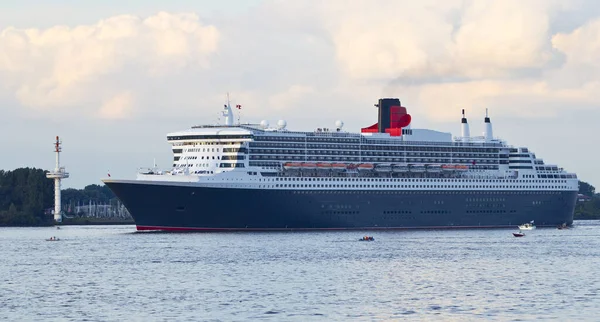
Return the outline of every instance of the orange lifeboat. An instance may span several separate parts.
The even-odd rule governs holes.
[[[361,171],[373,170],[375,165],[367,163],[362,163],[364,164],[359,164],[357,168]]]
[[[455,165],[443,165],[441,166],[442,170],[447,171],[451,171],[455,170]]]
[[[329,163],[317,163],[317,168],[325,170],[332,168],[332,165]]]
[[[301,163],[289,162],[287,162],[283,164],[284,169],[288,170],[291,169],[297,169],[301,168]]]
[[[470,168],[468,166],[464,165],[456,165],[455,168],[457,171],[466,171]]]
[[[317,168],[317,164],[316,163],[312,163],[306,162],[308,163],[302,163],[301,166],[303,169],[313,169]]]
[[[333,163],[331,166],[332,169],[337,170],[345,170],[347,167],[347,165],[343,163]]]

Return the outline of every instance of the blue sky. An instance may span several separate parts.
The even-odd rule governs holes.
[[[286,119],[290,128],[305,130],[330,126],[340,118],[351,132],[375,122],[376,114],[371,105],[382,96],[399,97],[413,116],[413,126],[459,133],[460,109],[466,108],[474,135],[481,133],[484,110],[489,107],[496,135],[516,146],[527,146],[543,159],[577,173],[581,179],[600,186],[600,175],[596,169],[600,155],[593,145],[598,141],[597,121],[600,117],[600,96],[600,5],[595,1],[515,1],[425,0],[421,2],[389,0],[325,1],[24,1],[0,2],[0,144],[6,152],[0,159],[0,169],[30,166],[48,169],[53,167],[52,140],[58,134],[64,140],[63,162],[72,175],[63,185],[78,188],[100,181],[110,169],[113,177],[134,178],[137,167],[148,166],[156,159],[159,166],[168,167],[172,161],[165,134],[197,124],[214,122],[228,91],[235,103],[243,104],[242,120],[251,121]]]

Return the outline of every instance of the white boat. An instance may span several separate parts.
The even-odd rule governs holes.
[[[534,225],[534,221],[529,222],[531,223],[526,223],[522,225],[520,225],[517,227],[521,230],[531,230],[536,229],[536,226]]]

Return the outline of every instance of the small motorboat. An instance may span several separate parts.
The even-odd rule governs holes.
[[[526,235],[524,233],[519,231],[520,232],[513,232],[513,236],[516,237],[522,237]]]
[[[570,228],[565,224],[567,223],[563,223],[562,225],[557,226],[557,229],[561,230]]]
[[[60,239],[56,237],[51,237],[48,239],[45,240],[47,241],[60,241]]]
[[[361,241],[374,241],[374,237],[370,236],[365,236],[360,239],[358,240]]]
[[[536,226],[534,225],[534,221],[529,222],[531,223],[526,223],[522,225],[520,225],[517,227],[521,230],[531,230],[536,229]]]

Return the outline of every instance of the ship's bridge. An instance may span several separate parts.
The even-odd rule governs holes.
[[[174,172],[178,172],[203,175],[212,175],[220,172],[232,170],[235,168],[247,168],[247,142],[252,140],[254,135],[254,131],[251,127],[229,126],[198,126],[186,130],[169,133],[167,137],[168,142],[172,145],[173,155],[173,164]]]
[[[227,139],[251,139],[254,132],[248,129],[237,127],[226,127],[221,126],[217,127],[197,127],[167,134],[167,140],[170,142],[174,141],[195,140],[212,140],[216,139],[220,140]]]

